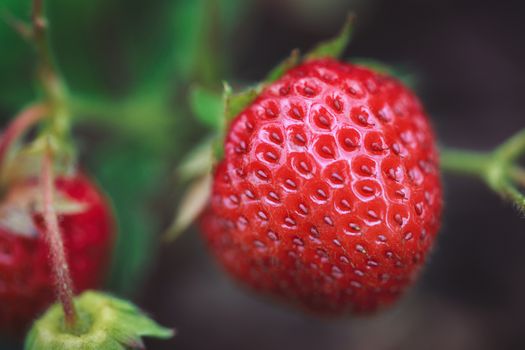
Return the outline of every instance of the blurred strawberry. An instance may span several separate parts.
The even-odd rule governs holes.
[[[5,333],[18,333],[26,330],[30,323],[54,301],[54,279],[51,273],[48,245],[45,241],[42,213],[41,192],[37,179],[11,184],[5,193],[0,206],[0,329]],[[76,292],[100,287],[109,268],[110,257],[115,237],[114,222],[109,204],[96,186],[82,172],[69,176],[60,176],[55,180],[56,192],[55,206],[59,217],[60,228],[62,233],[71,273]]]

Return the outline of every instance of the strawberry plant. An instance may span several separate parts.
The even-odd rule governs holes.
[[[161,326],[130,302],[100,291],[105,290],[130,299],[147,286],[143,302],[164,305],[166,295],[173,292],[166,283],[167,270],[187,269],[165,263],[167,245],[157,274],[144,274],[157,255],[158,236],[173,202],[172,164],[177,164],[175,175],[181,184],[174,192],[186,192],[177,203],[175,217],[166,238],[174,239],[194,223],[213,257],[234,281],[258,294],[317,316],[374,313],[395,305],[419,279],[439,236],[444,204],[442,174],[446,172],[478,178],[521,212],[525,210],[525,170],[520,162],[525,152],[525,132],[518,133],[487,153],[447,148],[438,144],[432,110],[423,104],[410,76],[372,59],[347,59],[342,55],[353,34],[352,18],[347,21],[339,35],[302,54],[296,49],[256,85],[231,80],[235,89],[221,80],[232,73],[235,41],[228,35],[240,7],[236,1],[221,2],[205,0],[143,3],[123,0],[80,2],[6,0],[5,22],[13,30],[0,32],[0,40],[12,49],[1,57],[0,75],[12,83],[0,85],[0,113],[5,116],[25,105],[6,126],[0,140],[0,329],[5,339],[24,339],[25,349],[144,349],[143,337],[170,338],[175,331]],[[190,151],[194,138],[203,141]],[[118,62],[105,68],[104,61]],[[140,282],[157,280],[151,285]]]

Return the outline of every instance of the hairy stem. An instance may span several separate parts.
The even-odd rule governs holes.
[[[15,116],[13,121],[5,130],[0,140],[0,167],[3,165],[10,147],[22,134],[41,120],[47,115],[49,108],[44,104],[34,104],[22,110],[18,115]]]
[[[53,63],[48,37],[47,24],[44,14],[44,0],[33,0],[32,22],[33,26],[33,38],[38,61],[37,76],[41,84],[44,94],[44,98],[49,108],[49,123],[42,129],[40,137],[43,153],[41,172],[41,182],[43,201],[43,216],[45,227],[45,237],[49,247],[51,262],[57,297],[63,308],[66,328],[72,330],[77,322],[77,314],[73,300],[73,287],[57,215],[54,204],[54,166],[58,160],[56,155],[63,154],[68,148],[70,135],[68,107],[66,101],[66,89]]]
[[[73,300],[73,286],[67,261],[62,237],[54,204],[54,185],[53,162],[51,153],[49,147],[43,158],[41,173],[41,182],[43,198],[43,214],[45,226],[45,237],[48,243],[50,250],[53,274],[55,279],[57,297],[62,305],[65,317],[65,324],[68,329],[73,329],[76,323],[77,318],[77,314]]]

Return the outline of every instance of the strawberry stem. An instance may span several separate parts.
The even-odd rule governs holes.
[[[516,205],[518,209],[525,212],[525,195],[519,191],[519,187],[525,187],[525,171],[518,163],[521,157],[525,155],[525,130],[522,130],[507,140],[502,144],[491,152],[485,153],[452,149],[443,149],[441,152],[441,167],[444,171],[477,177],[483,180],[491,189]]]
[[[77,312],[73,300],[73,286],[65,253],[63,241],[56,212],[54,206],[54,186],[53,161],[51,151],[48,146],[47,150],[44,154],[41,171],[41,182],[43,198],[43,214],[45,226],[45,237],[48,243],[50,249],[53,273],[55,280],[57,297],[62,305],[65,319],[65,324],[67,329],[72,330],[76,324],[77,316]]]
[[[43,200],[43,215],[45,227],[45,237],[50,249],[52,268],[56,286],[56,294],[63,308],[66,329],[73,330],[77,320],[77,313],[73,300],[73,286],[65,253],[64,246],[56,212],[54,206],[54,169],[57,152],[69,149],[69,113],[66,101],[66,89],[53,63],[48,37],[47,22],[44,13],[44,0],[33,0],[32,18],[33,30],[33,39],[38,60],[37,76],[42,86],[45,99],[49,106],[49,124],[42,131],[40,139],[43,152],[41,172],[41,181]]]
[[[509,162],[514,161],[525,154],[525,128],[507,140],[501,145],[497,148],[495,152],[497,155],[497,157]]]
[[[484,153],[473,152],[455,149],[443,149],[440,154],[441,168],[446,171],[475,176],[484,176],[489,163],[490,163],[490,154]]]
[[[66,88],[53,63],[52,53],[50,49],[46,19],[44,15],[44,0],[33,0],[32,20],[33,28],[33,40],[38,60],[37,75],[43,90],[45,99],[50,104],[50,126],[43,131],[48,135],[52,135],[61,143],[68,144],[70,124],[69,118],[70,114],[68,109]]]

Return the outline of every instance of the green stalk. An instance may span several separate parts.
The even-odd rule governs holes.
[[[519,187],[525,187],[525,170],[517,163],[521,157],[525,154],[525,129],[508,139],[501,145],[491,152],[483,153],[452,149],[442,149],[441,154],[441,168],[443,171],[477,177],[486,183],[488,187],[516,205],[520,210],[525,211],[525,195],[519,191]]]
[[[52,54],[50,49],[46,19],[44,15],[44,0],[33,0],[32,22],[33,24],[33,40],[38,61],[37,74],[44,96],[44,100],[49,107],[49,117],[47,126],[42,130],[41,137],[47,139],[51,139],[51,145],[55,152],[60,151],[67,153],[71,153],[70,121],[70,114],[67,102],[67,90],[53,62]]]
[[[444,171],[474,176],[479,176],[483,177],[486,172],[491,160],[491,154],[487,153],[480,153],[454,149],[443,149],[440,154],[441,168]]]
[[[73,284],[70,273],[54,203],[54,169],[56,160],[55,155],[65,151],[68,155],[70,139],[70,115],[67,107],[65,87],[53,64],[47,32],[47,25],[43,9],[43,0],[33,0],[32,20],[33,24],[33,35],[38,61],[37,75],[43,89],[45,101],[49,109],[48,125],[42,130],[39,138],[36,142],[37,149],[42,150],[42,165],[40,177],[42,190],[44,224],[45,222],[45,237],[49,247],[51,259],[51,265],[55,281],[55,288],[57,296],[63,308],[66,328],[70,330],[74,329],[78,318],[78,314],[73,299]]]

